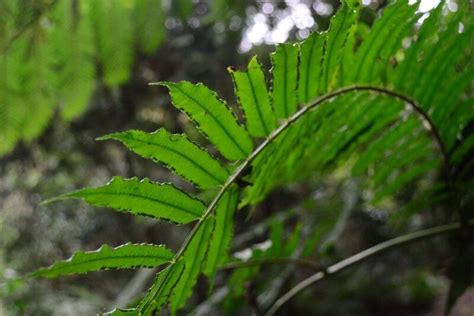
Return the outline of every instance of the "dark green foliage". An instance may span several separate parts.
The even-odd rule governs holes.
[[[0,21],[0,73],[9,75],[2,75],[0,81],[0,129],[2,136],[0,143],[0,156],[11,150],[16,143],[22,140],[28,142],[39,135],[47,125],[57,107],[62,117],[68,121],[83,113],[89,103],[98,81],[103,80],[108,87],[115,87],[126,82],[130,75],[135,48],[146,53],[152,53],[158,47],[165,35],[162,0],[148,0],[131,2],[122,0],[110,1],[80,0],[48,1],[27,1],[5,0],[2,4],[6,13],[4,20]],[[21,16],[29,20],[18,29],[17,24]],[[133,34],[139,34],[137,42],[132,43]],[[24,14],[30,10],[32,15]],[[98,64],[101,69],[99,76]]]
[[[440,188],[450,188],[456,181],[451,172],[472,149],[472,136],[464,138],[464,130],[473,118],[469,87],[472,81],[472,65],[469,61],[472,27],[466,7],[455,13],[441,13],[441,6],[433,11],[419,29],[416,25],[419,18],[416,5],[408,5],[408,0],[397,0],[386,7],[367,33],[360,31],[368,27],[359,20],[359,8],[356,1],[343,5],[331,21],[329,31],[322,33],[313,33],[302,43],[279,45],[272,57],[272,89],[267,87],[264,71],[256,58],[251,59],[248,71],[232,71],[238,99],[245,116],[246,126],[240,125],[235,115],[215,93],[203,85],[186,82],[160,83],[169,89],[173,104],[191,118],[199,129],[228,161],[230,173],[220,162],[182,135],[173,135],[162,129],[150,135],[136,130],[109,135],[102,139],[117,139],[141,156],[164,163],[177,173],[203,189],[220,188],[207,206],[170,185],[117,178],[101,188],[80,190],[60,198],[82,198],[93,205],[114,207],[119,210],[161,218],[182,224],[197,221],[180,249],[166,268],[159,273],[154,283],[134,312],[150,315],[168,302],[173,315],[184,308],[201,272],[213,280],[217,269],[229,260],[228,250],[232,235],[233,216],[239,205],[256,205],[277,187],[313,176],[345,169],[357,177],[370,175],[367,184],[372,195],[369,199],[372,204],[382,203],[408,186],[417,186],[420,178],[439,177],[439,187],[420,190],[421,200],[413,197],[411,206],[422,205],[427,200],[445,203],[455,195],[451,191],[439,197]],[[279,221],[272,227],[270,249],[252,251],[251,260],[286,257],[310,256],[337,218],[323,214],[320,229],[315,229],[306,244],[299,243],[304,226],[295,225],[292,236],[283,236],[283,224]],[[230,297],[243,295],[245,281],[257,275],[259,267],[248,267],[232,274],[229,283],[233,286]],[[126,74],[119,69],[110,69],[109,82],[120,81]],[[256,137],[267,136],[256,150],[251,135]],[[121,54],[119,48],[113,52],[104,48],[101,54]],[[178,11],[185,17],[188,9],[184,7]],[[463,23],[464,31],[459,33],[459,23]],[[416,207],[405,213],[410,214],[417,211]]]

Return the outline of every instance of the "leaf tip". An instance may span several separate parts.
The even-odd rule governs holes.
[[[96,141],[103,141],[107,140],[116,139],[116,135],[119,133],[110,133],[112,134],[108,134],[101,136],[95,138]]]
[[[163,85],[163,82],[162,81],[158,81],[156,82],[148,82],[148,86],[156,86]]]
[[[177,85],[177,83],[169,81],[160,81],[158,82],[153,82],[153,84],[149,83],[149,85],[158,86],[162,86],[168,88],[169,88],[173,87]]]
[[[63,194],[65,195],[61,195],[44,200],[39,203],[40,206],[42,206],[53,203],[59,201],[64,200],[69,198],[68,194]]]

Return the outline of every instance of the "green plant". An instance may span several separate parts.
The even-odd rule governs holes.
[[[137,1],[117,0],[111,1],[79,0],[55,0],[27,1],[5,0],[0,3],[0,72],[3,74],[0,79],[0,157],[11,151],[18,142],[22,141],[28,143],[40,135],[48,125],[56,111],[63,120],[68,122],[80,116],[90,104],[93,96],[100,88],[114,91],[129,81],[135,57],[140,54],[154,55],[166,36],[165,19],[170,16],[177,16],[184,21],[192,14],[193,4],[190,0],[172,1],[173,5],[169,8],[160,0],[143,0]],[[216,12],[221,10],[220,6],[240,7],[225,1],[216,1],[210,11],[208,22],[226,18],[226,16]]]
[[[62,119],[69,121],[81,114],[89,103],[96,87],[96,82],[101,78],[107,87],[114,88],[126,82],[130,75],[135,46],[139,51],[150,54],[155,51],[162,41],[165,35],[163,27],[164,13],[159,0],[139,1],[130,6],[124,1],[9,1],[2,1],[0,7],[4,15],[0,23],[0,68],[3,75],[0,81],[0,96],[1,130],[0,155],[7,153],[21,140],[27,142],[37,137],[45,129],[58,107]],[[139,34],[136,42],[132,42],[133,34]],[[102,70],[99,76],[98,65]]]
[[[255,251],[250,261],[243,263],[229,259],[228,249],[232,239],[233,217],[238,208],[259,203],[275,188],[307,178],[311,174],[332,172],[343,166],[354,176],[365,176],[372,170],[366,182],[372,193],[371,204],[383,203],[410,183],[419,190],[402,213],[407,216],[432,204],[450,203],[456,210],[460,223],[451,223],[405,235],[377,245],[311,276],[274,303],[267,313],[272,314],[289,299],[309,285],[385,250],[436,235],[470,230],[473,223],[468,208],[472,203],[471,180],[472,161],[468,159],[474,144],[467,128],[474,118],[472,103],[472,70],[470,44],[473,29],[467,3],[459,3],[459,9],[453,13],[443,11],[443,3],[433,10],[420,26],[416,5],[408,5],[408,0],[397,0],[388,5],[367,33],[365,25],[359,21],[358,1],[346,1],[332,20],[329,31],[313,34],[301,43],[279,45],[272,57],[272,89],[268,91],[264,71],[255,57],[251,60],[247,71],[230,70],[235,84],[235,91],[246,122],[245,126],[238,123],[236,116],[216,94],[201,84],[164,82],[160,84],[168,88],[174,105],[190,117],[223,157],[219,160],[184,135],[174,135],[162,129],[150,134],[135,130],[108,135],[100,139],[116,139],[139,155],[162,163],[201,190],[203,199],[210,195],[215,196],[205,203],[170,184],[158,184],[147,180],[115,178],[103,187],[83,189],[57,198],[81,198],[91,204],[181,224],[195,223],[180,249],[173,255],[164,246],[130,245],[112,249],[105,246],[93,253],[78,253],[70,259],[33,273],[26,277],[46,276],[50,277],[103,269],[167,265],[158,274],[154,283],[135,308],[110,312],[115,315],[151,315],[168,302],[173,315],[184,307],[201,272],[212,281],[219,267],[225,268],[248,267],[233,274],[231,280],[242,293],[243,281],[256,274],[261,263],[295,263],[319,268],[303,257],[312,248],[299,249],[299,225],[287,242],[283,242],[281,223],[272,224],[272,249]],[[428,177],[435,179],[425,188],[419,180]],[[316,222],[314,239],[319,240],[318,224]]]

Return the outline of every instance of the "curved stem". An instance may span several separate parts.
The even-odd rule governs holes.
[[[378,244],[360,252],[337,263],[328,267],[325,271],[320,271],[305,279],[298,284],[277,300],[266,314],[268,316],[274,315],[279,309],[281,307],[296,295],[308,287],[328,277],[333,276],[342,271],[354,265],[361,263],[374,256],[395,248],[439,235],[450,233],[462,229],[462,223],[451,223],[453,224],[442,225],[419,231],[400,236]],[[474,226],[474,220],[470,220],[467,225],[470,226]]]
[[[379,87],[366,85],[357,85],[339,89],[325,95],[318,97],[305,105],[285,121],[266,138],[239,166],[223,185],[199,220],[188,235],[180,249],[176,254],[174,259],[171,265],[178,261],[182,256],[188,247],[191,241],[204,222],[214,211],[218,203],[226,191],[243,175],[246,168],[273,142],[289,127],[301,119],[304,115],[325,102],[339,96],[350,93],[360,91],[367,91],[389,96],[406,102],[428,126],[430,132],[441,154],[448,179],[448,184],[453,182],[450,179],[449,157],[439,132],[427,113],[412,99],[398,92]],[[159,286],[155,288],[153,293],[148,293],[140,307],[141,311],[146,311],[150,306],[169,277],[171,269],[167,269]]]
[[[318,264],[312,261],[299,258],[285,257],[275,257],[271,258],[264,258],[247,261],[243,261],[233,262],[226,264],[220,267],[221,270],[230,270],[251,267],[270,264],[292,264],[296,265],[313,270],[319,271],[321,268]]]

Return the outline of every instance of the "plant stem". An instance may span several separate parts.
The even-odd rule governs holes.
[[[312,261],[298,258],[286,257],[275,257],[271,258],[265,258],[257,259],[249,261],[237,262],[232,262],[224,265],[219,268],[225,270],[239,269],[242,268],[251,267],[269,264],[292,264],[318,271],[322,268],[318,264]]]
[[[418,241],[440,235],[454,232],[462,228],[462,224],[458,222],[434,227],[400,236],[378,244],[362,251],[337,263],[330,266],[325,271],[320,271],[305,279],[299,283],[276,301],[274,304],[266,314],[268,316],[274,315],[283,305],[296,295],[308,287],[328,277],[333,276],[346,269],[352,266],[363,262],[375,256],[392,249],[411,244]],[[474,226],[474,220],[468,221],[468,226]]]

